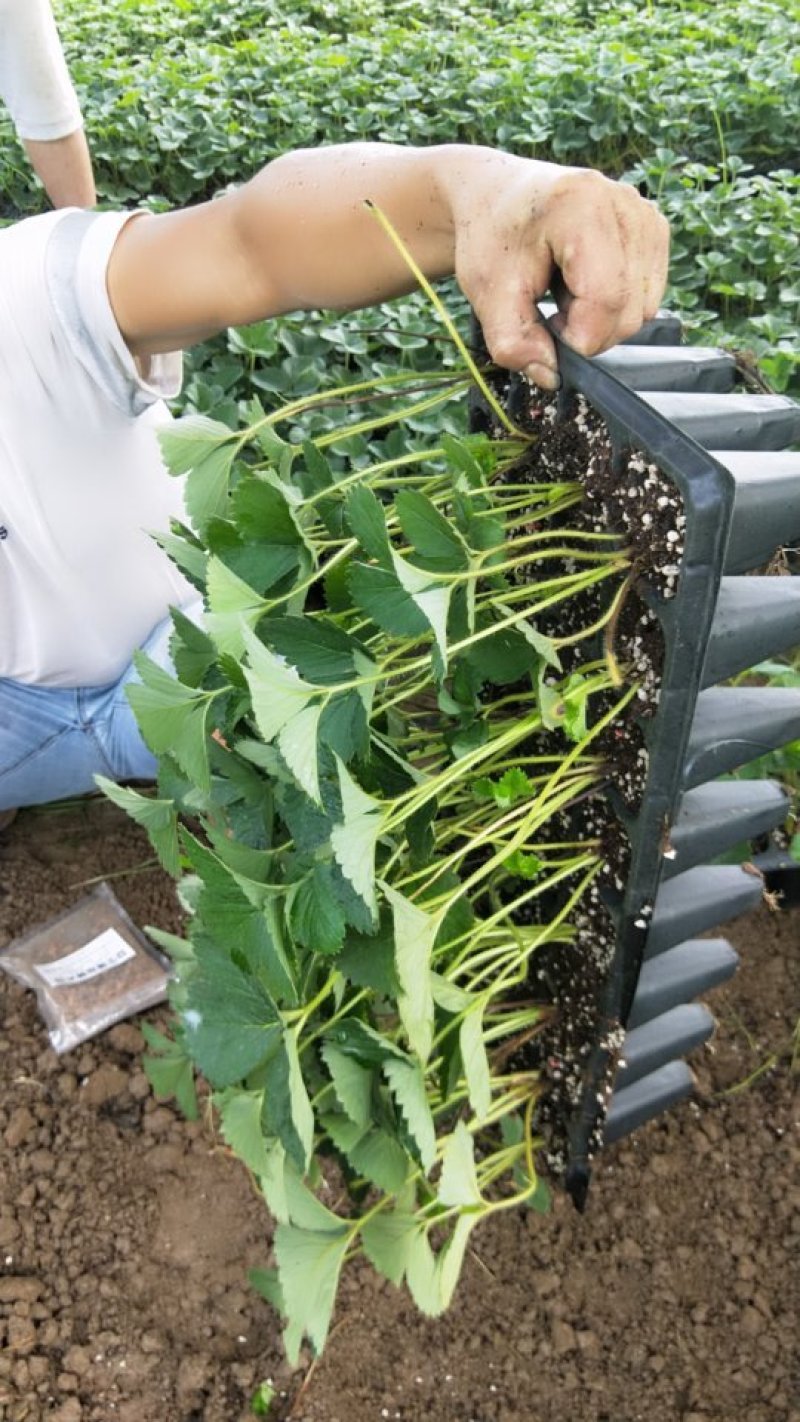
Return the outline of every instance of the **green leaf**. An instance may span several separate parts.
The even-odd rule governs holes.
[[[397,1139],[381,1128],[374,1128],[363,1135],[347,1154],[354,1169],[378,1188],[389,1194],[395,1194],[401,1190],[412,1168],[412,1162]]]
[[[376,918],[371,909],[356,891],[351,883],[344,875],[338,863],[334,861],[332,865],[333,884],[337,899],[344,913],[348,926],[353,928],[357,933],[368,936],[375,932]]]
[[[383,1211],[367,1220],[361,1231],[361,1240],[365,1253],[375,1268],[396,1286],[401,1284],[407,1269],[413,1243],[419,1232],[419,1224],[415,1216],[396,1210]]]
[[[436,972],[431,972],[431,987],[434,1000],[437,1006],[449,1014],[456,1015],[468,1010],[475,1000],[470,993],[465,991],[449,980]]]
[[[360,654],[370,673],[375,671],[374,663],[364,655],[357,642],[331,623],[309,616],[287,616],[264,619],[260,629],[261,634],[274,650],[294,666],[305,679],[322,686],[337,684],[355,676],[355,655]]]
[[[281,767],[280,758],[276,748],[259,741],[243,738],[236,741],[233,748],[235,752],[263,770],[272,778],[279,778]]]
[[[330,1074],[337,1100],[349,1118],[357,1126],[365,1130],[371,1118],[371,1103],[374,1075],[371,1069],[366,1068],[350,1055],[340,1050],[331,1039],[327,1038],[322,1043],[321,1054]]]
[[[449,1307],[459,1279],[468,1242],[473,1229],[482,1217],[482,1213],[462,1214],[457,1220],[452,1234],[441,1250],[436,1263],[436,1277],[442,1309]]]
[[[278,1267],[281,1290],[287,1317],[297,1332],[308,1336],[317,1355],[323,1351],[328,1332],[341,1269],[351,1238],[350,1231],[346,1225],[325,1232],[281,1224],[276,1231],[274,1244]],[[299,1349],[290,1351],[289,1362],[296,1366]]]
[[[537,654],[548,665],[559,670],[561,665],[558,653],[552,640],[546,636],[538,632],[526,618],[516,624],[517,629]],[[514,610],[501,603],[497,605],[509,614]]]
[[[335,694],[323,709],[319,729],[319,741],[347,764],[356,755],[369,755],[369,729],[362,697],[357,690]]]
[[[395,965],[401,990],[398,1002],[398,1009],[411,1047],[423,1063],[427,1061],[433,1041],[434,1005],[431,981],[431,955],[442,916],[428,914],[386,883],[381,882],[381,886],[392,908],[395,940]]]
[[[261,1125],[263,1091],[253,1092],[232,1088],[215,1096],[214,1103],[220,1114],[221,1131],[224,1139],[235,1153],[254,1174],[260,1177],[269,1173],[267,1147]]]
[[[195,874],[185,874],[177,883],[177,894],[181,908],[187,914],[192,917],[196,914],[197,902],[203,887],[199,876]]]
[[[434,1317],[440,1315],[450,1304],[459,1278],[467,1245],[472,1231],[481,1218],[481,1212],[476,1212],[459,1216],[451,1234],[437,1257],[433,1252],[424,1231],[420,1230],[407,1246],[406,1272],[408,1285],[416,1304],[424,1314]]]
[[[348,582],[351,595],[356,606],[379,627],[394,635],[402,637],[416,637],[426,634],[431,628],[428,619],[402,585],[394,572],[388,569],[355,562],[349,568]]]
[[[317,862],[311,871],[298,885],[291,900],[290,919],[292,933],[303,946],[321,954],[336,954],[342,946],[345,930],[345,917],[334,896],[331,869],[328,864]]]
[[[442,1168],[437,1191],[440,1202],[447,1206],[482,1206],[483,1202],[477,1180],[475,1168],[473,1138],[464,1121],[459,1121],[451,1135],[445,1141],[442,1158]]]
[[[99,789],[114,803],[124,810],[136,822],[145,828],[162,865],[173,878],[178,878],[180,871],[180,856],[177,832],[177,817],[174,802],[145,796],[129,788],[119,785],[98,774],[94,780]]]
[[[459,1045],[472,1109],[478,1122],[486,1116],[491,1106],[491,1076],[483,1033],[484,1004],[480,1001],[465,1014],[459,1029]]]
[[[262,1108],[262,1124],[266,1134],[277,1136],[290,1158],[302,1173],[307,1170],[313,1144],[314,1119],[298,1060],[295,1035],[292,1031],[286,1030],[278,1047],[265,1064],[264,1073],[264,1090]]]
[[[306,1184],[302,1176],[291,1162],[286,1162],[286,1192],[291,1222],[303,1229],[326,1232],[338,1230],[342,1222],[339,1217],[320,1202]]]
[[[287,721],[278,733],[277,744],[288,767],[307,796],[318,804],[322,804],[319,784],[318,751],[319,724],[323,708],[321,704],[307,706]]]
[[[245,650],[244,627],[253,628],[263,613],[265,604],[263,599],[245,582],[217,557],[211,556],[208,561],[207,580],[208,606],[205,623],[209,633],[219,651],[237,659],[241,658]]]
[[[204,415],[195,414],[181,417],[161,426],[157,432],[162,455],[167,466],[172,474],[184,474],[196,468],[225,444],[237,442],[238,436],[229,427]]]
[[[278,1049],[282,1035],[280,1018],[276,1005],[258,980],[245,972],[221,953],[197,945],[197,967],[190,980],[182,1016],[188,1046],[194,1060],[213,1086],[222,1088],[240,1081]]]
[[[259,731],[266,742],[272,741],[289,721],[309,704],[319,689],[304,682],[293,668],[267,648],[247,627],[243,625],[243,640],[249,656],[249,666],[245,671],[252,698],[253,711]]]
[[[286,1181],[289,1168],[283,1144],[274,1138],[265,1143],[265,1155],[266,1167],[259,1177],[259,1182],[268,1208],[278,1223],[289,1223],[290,1215]]]
[[[268,889],[225,865],[210,851],[184,829],[181,839],[192,867],[200,877],[203,885],[196,902],[197,920],[220,948],[239,955],[262,981],[271,998],[294,1005],[296,1001],[296,991],[291,969],[285,955]]]
[[[434,1125],[426,1090],[424,1074],[419,1064],[392,1058],[383,1061],[382,1068],[390,1087],[419,1151],[420,1159],[426,1171],[430,1170],[436,1160],[436,1142]]]
[[[465,569],[469,561],[468,551],[459,533],[437,509],[427,497],[418,491],[404,489],[395,496],[395,507],[402,530],[409,542],[419,555],[443,570],[450,571]]]
[[[350,1056],[367,1065],[381,1065],[388,1060],[396,1060],[405,1065],[411,1065],[405,1054],[388,1039],[359,1019],[349,1016],[341,1019],[326,1030],[325,1040],[331,1042],[344,1054]]]
[[[465,894],[460,894],[451,900],[444,917],[437,940],[437,948],[464,936],[469,933],[475,922],[475,917],[473,909],[468,898]],[[440,888],[445,888],[445,875],[442,875],[439,881]],[[456,885],[447,885],[447,887],[456,887]]]
[[[307,497],[314,493],[318,493],[331,487],[334,482],[334,473],[328,460],[311,440],[305,440],[302,446],[303,467],[299,472],[299,481]]]
[[[533,796],[535,792],[535,787],[526,774],[519,767],[513,767],[505,772],[499,781],[493,782],[488,779],[481,779],[473,784],[473,793],[479,798],[492,798],[502,810],[510,808],[520,800]]]
[[[242,879],[252,881],[257,884],[266,884],[272,876],[275,860],[274,852],[268,849],[255,848],[235,838],[230,837],[227,832],[208,824],[206,831],[217,858],[221,860],[224,866]],[[256,901],[261,902],[260,895]]]
[[[356,691],[362,702],[367,719],[371,716],[374,699],[377,688],[377,681],[376,674],[378,670],[376,663],[359,648],[354,650],[354,665],[357,676],[364,679],[363,684],[356,687]]]
[[[303,543],[303,535],[298,525],[291,505],[280,488],[257,474],[247,474],[240,479],[231,497],[231,515],[236,526],[245,538],[269,545],[297,545]]]
[[[552,1194],[547,1182],[542,1176],[538,1177],[535,1186],[524,1202],[526,1206],[538,1213],[544,1214],[549,1213],[552,1207]]]
[[[373,917],[377,917],[377,903],[375,893],[375,852],[383,821],[381,803],[365,793],[351,776],[341,759],[337,755],[336,760],[342,804],[343,822],[334,826],[330,840],[336,860],[345,876],[368,907]]]
[[[346,978],[356,986],[370,988],[379,994],[394,999],[399,991],[394,962],[394,938],[393,927],[387,922],[382,924],[376,936],[349,933],[336,965]]]
[[[185,965],[194,963],[194,950],[192,944],[176,935],[146,924],[145,931],[152,941],[166,952],[172,961],[180,965],[185,972]]]
[[[285,1318],[285,1307],[277,1269],[256,1268],[249,1271],[248,1279],[251,1285],[281,1316]]]
[[[540,709],[545,726],[549,729],[563,729],[571,740],[576,743],[584,739],[587,733],[587,723],[586,719],[588,699],[591,693],[591,685],[580,672],[574,672],[558,687],[551,686],[540,674],[538,688]]]
[[[265,413],[257,397],[253,397],[249,409],[252,420],[260,426],[256,434],[256,438],[261,450],[265,456],[278,470],[282,477],[289,477],[294,460],[299,452],[296,446],[287,442],[278,435],[273,426],[266,423]]]
[[[154,1054],[142,1057],[142,1065],[156,1095],[163,1097],[174,1097],[179,1108],[187,1120],[197,1120],[199,1113],[192,1062],[181,1039],[169,1039],[145,1021],[142,1025],[143,1036]]]
[[[411,855],[412,864],[416,867],[424,867],[432,861],[435,852],[436,840],[433,826],[438,808],[438,803],[435,798],[431,798],[422,805],[420,809],[405,820],[405,831]]]
[[[142,651],[134,653],[134,664],[142,681],[127,684],[126,695],[135,715],[144,740],[156,756],[169,753],[195,785],[206,791],[211,787],[207,743],[209,732],[207,723],[212,700],[209,693],[185,686],[160,668]]]
[[[587,736],[587,723],[586,718],[589,689],[581,674],[577,673],[569,677],[564,690],[564,728],[569,738],[577,744]]]
[[[236,448],[235,444],[231,443],[209,449],[203,458],[194,464],[186,479],[184,490],[184,498],[186,509],[195,530],[202,535],[212,518],[224,516],[228,502],[228,493],[232,464]]]
[[[264,608],[265,602],[254,589],[217,557],[213,556],[208,560],[207,581],[208,600],[209,608],[216,613],[235,613]]]
[[[393,553],[392,557],[395,574],[402,587],[410,596],[432,630],[444,664],[447,662],[447,623],[452,585],[433,582],[430,573],[416,567],[402,558],[399,554]]]
[[[328,565],[324,577],[324,588],[326,604],[330,612],[335,613],[350,610],[353,604],[350,588],[350,576],[353,560],[349,557]]]
[[[321,1123],[336,1148],[346,1159],[354,1171],[387,1193],[394,1194],[401,1190],[409,1173],[410,1161],[402,1147],[396,1139],[380,1128],[369,1129],[359,1126],[342,1114],[323,1116]]]
[[[303,1077],[299,1058],[297,1041],[299,1029],[291,1028],[284,1033],[284,1042],[289,1068],[289,1088],[293,1123],[304,1155],[304,1169],[308,1168],[313,1148],[314,1136],[314,1115]]]
[[[560,690],[544,678],[544,665],[542,664],[538,681],[538,698],[539,708],[544,726],[550,730],[561,729],[563,725],[565,710],[564,702]]]
[[[417,1232],[406,1241],[405,1247],[406,1277],[409,1289],[416,1305],[426,1316],[435,1317],[442,1313],[444,1308],[436,1266],[436,1258],[430,1245],[424,1227],[418,1227]]]
[[[257,1386],[250,1399],[250,1413],[256,1417],[268,1417],[272,1405],[277,1395],[277,1389],[265,1380]]]
[[[483,560],[483,566],[490,569],[494,560],[502,561],[503,546],[506,534],[506,527],[505,520],[501,517],[477,517],[473,515],[467,519],[467,535],[470,545],[476,550],[484,552],[488,550],[496,550],[493,556]]]
[[[199,686],[208,670],[213,664],[216,658],[216,649],[211,639],[203,629],[197,625],[177,607],[171,607],[170,612],[175,629],[170,640],[170,652],[175,670],[179,680],[194,687]]]
[[[354,536],[365,553],[386,569],[391,567],[391,547],[387,531],[383,506],[371,489],[365,484],[360,484],[349,491],[346,502],[346,514],[348,523]]]
[[[527,775],[519,767],[513,767],[505,772],[498,783],[496,796],[497,802],[502,808],[510,807],[520,800],[535,794],[535,787]]]
[[[287,779],[287,773],[281,760],[276,778],[277,797],[281,813],[297,850],[302,853],[313,852],[324,845],[328,849],[333,821],[294,783],[281,783]]]
[[[500,686],[513,684],[535,668],[541,661],[534,649],[522,634],[509,627],[499,628],[496,632],[483,637],[468,649],[465,654],[467,660],[484,678]],[[494,615],[482,610],[477,617],[477,629],[482,631],[496,620]]]
[[[537,856],[526,854],[520,850],[516,850],[503,861],[504,866],[509,873],[529,881],[535,880],[541,873],[544,867],[544,861]]]
[[[446,433],[441,436],[441,444],[450,465],[465,476],[468,487],[481,488],[486,484],[484,470],[477,457],[478,452],[482,453],[486,459],[488,442],[485,436],[476,436],[458,439]],[[490,447],[488,452],[492,462],[496,457],[494,452]]]
[[[212,518],[208,524],[205,539],[209,552],[215,555],[240,578],[261,596],[288,578],[288,574],[297,573],[302,549],[300,545],[292,544],[247,542],[232,522],[221,518]]]
[[[192,541],[175,533],[166,533],[155,531],[151,535],[157,544],[186,575],[199,590],[204,589],[207,560],[205,552]]]

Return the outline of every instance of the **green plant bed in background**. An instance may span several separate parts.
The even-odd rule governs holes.
[[[675,229],[670,302],[699,335],[766,357],[765,374],[777,389],[798,388],[797,317],[798,186],[796,141],[800,106],[792,11],[772,0],[636,4],[565,0],[544,8],[512,0],[473,4],[457,0],[431,8],[416,0],[390,4],[383,0],[298,0],[290,6],[262,0],[231,0],[224,7],[201,0],[62,0],[56,7],[72,71],[82,98],[104,203],[170,205],[198,200],[249,176],[261,163],[292,147],[360,139],[421,143],[460,141],[486,142],[561,162],[592,165],[635,182],[663,205]],[[38,210],[42,201],[6,120],[0,162],[0,187],[8,213]],[[198,378],[211,398],[248,399],[253,390],[232,378],[225,351],[209,359]],[[357,316],[335,319],[351,343],[352,369],[369,371],[381,343],[367,333],[365,350],[357,350],[365,320]],[[305,378],[326,384],[324,352],[308,359]],[[408,363],[425,362],[425,350],[408,345]]]

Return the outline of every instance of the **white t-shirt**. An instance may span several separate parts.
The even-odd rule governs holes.
[[[49,0],[0,0],[0,93],[11,114],[20,137],[36,141],[60,139],[82,127],[81,112],[65,61]]]
[[[106,685],[116,679],[171,604],[184,603],[197,595],[148,533],[167,530],[171,516],[185,521],[182,481],[169,475],[162,463],[156,431],[170,416],[161,399],[179,392],[182,360],[179,354],[155,357],[144,381],[116,325],[106,290],[106,265],[121,227],[133,214],[94,214],[68,209],[28,219],[0,231],[0,676],[27,683],[66,687]]]

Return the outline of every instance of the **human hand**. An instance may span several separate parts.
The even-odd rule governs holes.
[[[536,304],[550,288],[559,308],[552,324],[566,343],[582,354],[593,355],[635,333],[657,311],[664,292],[668,268],[669,228],[663,216],[631,186],[609,180],[598,173],[494,154],[503,164],[473,162],[448,184],[455,231],[455,264],[458,281],[479,317],[489,353],[498,364],[524,373],[537,384],[549,389],[558,387],[556,351],[550,333],[537,317]]]

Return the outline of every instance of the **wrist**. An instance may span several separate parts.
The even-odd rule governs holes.
[[[450,144],[437,146],[429,150],[434,185],[450,231],[455,239],[462,224],[470,224],[477,219],[483,222],[501,207],[517,201],[519,193],[524,190],[533,210],[538,196],[543,198],[554,185],[574,170],[553,163],[522,157],[479,145]]]

